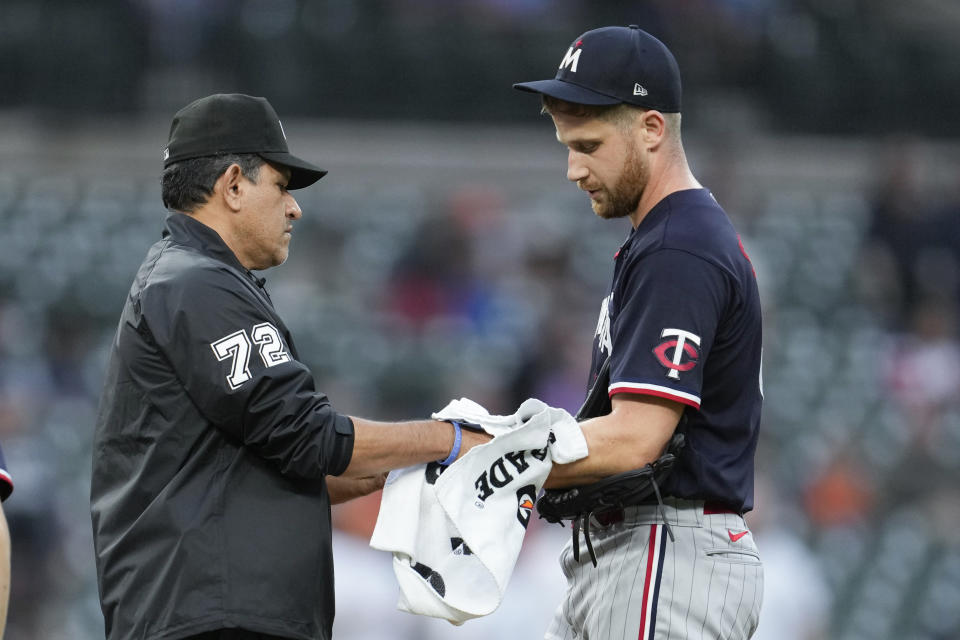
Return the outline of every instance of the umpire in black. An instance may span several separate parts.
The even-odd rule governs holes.
[[[161,240],[150,248],[129,291],[112,347],[95,431],[91,507],[99,591],[108,640],[243,639],[262,638],[329,639],[334,615],[330,504],[380,489],[386,470],[445,458],[448,463],[487,437],[444,422],[377,423],[336,413],[325,395],[317,391],[310,371],[299,360],[290,333],[274,309],[262,279],[250,272],[279,265],[287,258],[293,223],[303,215],[290,191],[311,185],[326,172],[290,154],[279,117],[266,99],[236,94],[208,96],[178,111],[171,126],[161,183],[164,204],[170,211]]]

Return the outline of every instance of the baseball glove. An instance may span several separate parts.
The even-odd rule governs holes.
[[[655,496],[669,536],[673,541],[673,535],[665,516],[659,486],[669,474],[684,443],[684,434],[677,432],[673,436],[664,453],[655,461],[641,468],[619,473],[592,484],[559,490],[546,490],[536,503],[539,517],[553,523],[562,523],[563,519],[572,521],[574,543],[573,547],[574,559],[579,562],[579,533],[582,527],[591,562],[596,566],[597,560],[589,534],[590,520],[593,515],[607,510],[627,507],[650,502],[650,497]]]

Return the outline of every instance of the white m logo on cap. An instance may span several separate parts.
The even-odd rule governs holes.
[[[562,69],[569,66],[571,71],[572,72],[576,72],[579,59],[582,49],[576,49],[575,52],[573,47],[570,47],[560,63],[559,68]]]

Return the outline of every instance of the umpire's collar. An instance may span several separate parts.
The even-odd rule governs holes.
[[[194,248],[211,257],[237,268],[242,272],[252,275],[248,269],[241,264],[235,255],[216,231],[189,215],[173,211],[166,219],[163,237],[168,238],[177,243]]]

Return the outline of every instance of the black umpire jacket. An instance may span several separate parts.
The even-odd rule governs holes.
[[[236,627],[296,639],[328,639],[334,615],[330,504],[324,476],[343,473],[353,451],[353,423],[332,409],[325,395],[316,392],[311,372],[299,362],[289,332],[274,309],[261,280],[244,268],[216,232],[187,215],[174,213],[167,220],[163,238],[151,247],[129,292],[112,348],[95,431],[91,507],[99,591],[108,640],[172,640],[215,629]]]

